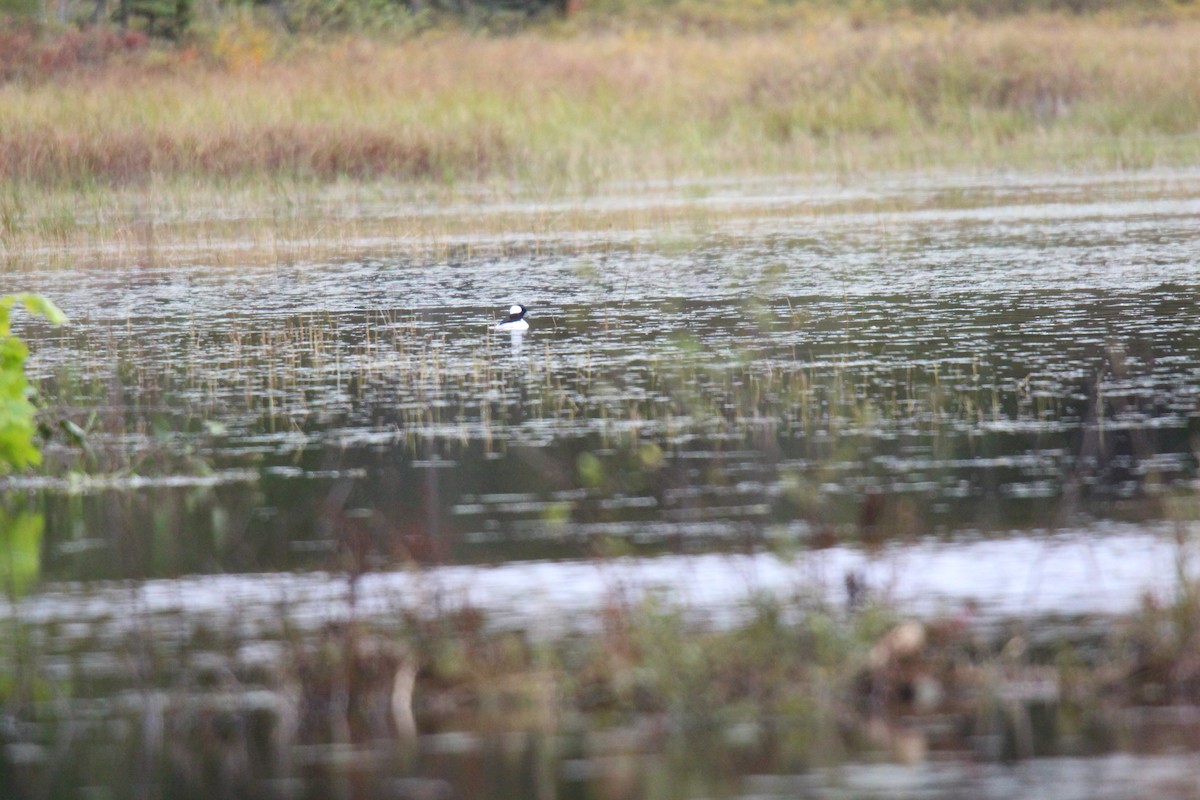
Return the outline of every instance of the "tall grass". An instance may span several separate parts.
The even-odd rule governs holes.
[[[1132,167],[1196,161],[1200,146],[1200,21],[1180,17],[1169,24],[1122,25],[1099,18],[1032,16],[992,21],[912,20],[857,26],[838,16],[795,23],[779,31],[740,31],[713,35],[666,29],[617,32],[545,29],[506,37],[477,37],[465,32],[441,32],[392,43],[362,39],[292,47],[269,58],[247,57],[233,44],[218,58],[157,51],[135,63],[126,59],[44,80],[28,79],[0,85],[0,180],[23,187],[122,186],[152,182],[311,181],[370,178],[445,185],[461,181],[504,180],[543,188],[586,189],[600,181],[768,171],[848,171],[949,166]]]

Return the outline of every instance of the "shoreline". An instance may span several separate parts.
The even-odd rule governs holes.
[[[164,267],[302,264],[337,258],[396,256],[433,260],[451,253],[585,252],[592,248],[641,247],[674,239],[684,242],[715,236],[762,235],[775,219],[805,219],[820,226],[860,216],[865,224],[881,223],[889,215],[922,212],[971,216],[998,202],[1034,208],[1038,202],[1075,203],[1071,191],[1101,191],[1098,201],[1138,199],[1187,205],[1195,199],[1200,167],[1096,171],[989,171],[889,172],[854,177],[810,174],[735,176],[632,183],[618,182],[586,192],[545,196],[518,186],[462,186],[429,189],[425,194],[397,183],[309,185],[274,196],[250,188],[223,194],[209,187],[112,190],[89,195],[57,192],[40,208],[27,204],[24,219],[0,237],[0,263],[15,271],[137,264]]]

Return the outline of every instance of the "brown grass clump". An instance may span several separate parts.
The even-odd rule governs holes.
[[[32,184],[68,185],[81,181],[97,181],[117,185],[146,181],[156,176],[202,176],[221,179],[251,176],[330,180],[341,177],[410,180],[437,180],[450,173],[465,176],[481,176],[503,167],[510,159],[510,146],[502,131],[484,126],[465,131],[461,136],[434,137],[419,129],[393,130],[289,122],[266,125],[250,130],[219,130],[203,133],[183,132],[176,134],[139,128],[116,130],[101,138],[72,129],[34,130],[0,139],[0,175],[9,180]]]
[[[71,30],[56,36],[44,36],[31,25],[0,17],[0,83],[15,81],[41,81],[50,76],[90,69],[116,62],[126,56],[140,54],[148,48],[149,38],[144,32],[132,30],[119,31],[100,27],[78,30]]]

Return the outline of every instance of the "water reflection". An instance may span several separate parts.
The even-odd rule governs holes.
[[[508,333],[510,340],[511,354],[516,361],[523,356],[525,340],[525,331],[513,330]]]

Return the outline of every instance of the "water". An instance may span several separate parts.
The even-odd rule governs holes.
[[[987,184],[957,189],[952,208],[936,208],[937,195],[906,211],[780,215],[778,186],[766,220],[735,215],[661,249],[629,244],[618,231],[606,251],[485,256],[450,265],[421,261],[314,264],[247,270],[196,267],[27,275],[20,284],[52,295],[74,320],[65,333],[35,331],[35,372],[88,435],[92,461],[56,442],[51,458],[116,478],[57,484],[38,497],[49,519],[47,578],[86,579],[319,567],[341,518],[369,519],[390,551],[385,562],[468,563],[580,557],[597,537],[620,539],[642,552],[761,547],[766,537],[803,539],[822,526],[856,538],[864,514],[877,516],[880,536],[953,536],[1088,524],[1093,519],[1161,518],[1157,497],[1187,485],[1194,473],[1198,342],[1189,312],[1195,307],[1196,198],[1158,198],[1156,182],[1113,182],[1137,198],[1098,202],[1105,184],[1029,186],[1032,202],[973,207],[958,196],[998,192]],[[137,559],[119,537],[156,527],[186,532],[193,548]],[[530,305],[536,329],[520,339],[488,334],[488,324],[512,299]]]
[[[925,616],[968,607],[980,626],[995,631],[1009,620],[1124,613],[1150,595],[1169,599],[1195,516],[1200,345],[1194,318],[1200,293],[1200,173],[864,182],[862,186],[796,186],[779,180],[620,191],[599,200],[422,211],[468,217],[647,212],[647,225],[533,236],[520,229],[465,238],[461,255],[412,247],[395,257],[242,268],[209,265],[35,271],[2,277],[0,289],[41,291],[73,319],[65,330],[25,325],[51,423],[69,420],[83,436],[57,429],[46,447],[46,474],[6,478],[5,515],[43,525],[35,582],[13,611],[40,630],[39,648],[51,673],[119,685],[124,668],[103,654],[147,629],[186,652],[205,628],[222,640],[276,642],[290,630],[313,636],[351,613],[377,622],[465,603],[488,611],[490,625],[548,639],[591,626],[617,586],[640,597],[663,591],[715,625],[736,625],[757,595],[803,593],[844,605],[848,576],[869,596]],[[467,760],[555,796],[671,796],[649,787],[671,758],[643,741],[617,763],[550,736],[512,745],[532,766],[502,769],[488,761],[492,739],[470,740]],[[1021,776],[938,777],[903,771],[872,785],[872,768],[848,758],[843,778],[804,772],[802,786],[756,779],[743,764],[725,770],[720,796],[1013,796]],[[388,763],[388,796],[441,796],[439,760],[437,739],[422,738],[420,770]],[[523,337],[491,332],[489,326],[514,301],[528,305],[533,329]],[[1030,760],[1027,770],[1046,786],[1066,786],[1071,768]],[[278,794],[296,795],[295,773],[282,769]],[[649,222],[662,207],[684,212],[668,225]],[[1069,753],[1059,741],[1024,756]]]

